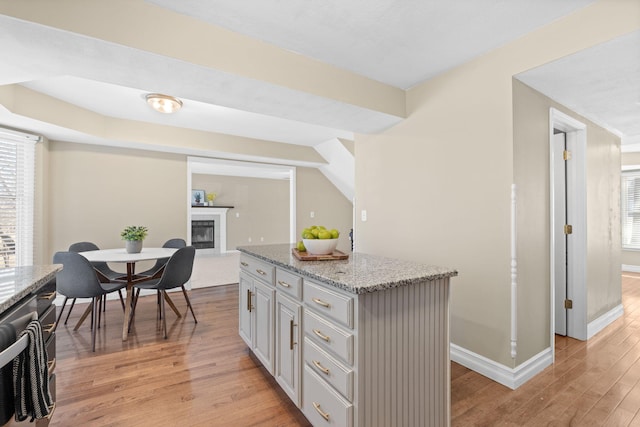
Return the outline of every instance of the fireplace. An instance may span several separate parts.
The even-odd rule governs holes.
[[[192,220],[191,225],[191,245],[198,249],[207,249],[211,248],[215,249],[215,220]]]
[[[211,254],[223,254],[227,252],[227,238],[226,223],[227,225],[226,213],[232,206],[227,207],[191,207],[191,220],[189,225],[191,238],[189,243],[196,248],[198,254],[202,255]]]

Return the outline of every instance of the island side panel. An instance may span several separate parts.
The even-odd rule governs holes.
[[[450,363],[449,340],[449,278],[358,295],[358,322],[358,386],[357,425],[370,427],[397,426],[450,426]]]

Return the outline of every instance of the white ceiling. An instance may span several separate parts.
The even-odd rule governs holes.
[[[28,88],[108,116],[300,145],[314,146],[333,138],[353,139],[353,134],[377,132],[399,122],[400,117],[182,61],[118,44],[6,16],[0,14],[0,49],[4,58],[0,73],[0,85],[19,83]],[[491,50],[590,4],[595,0],[425,0],[421,1],[379,0],[326,0],[312,4],[302,0],[262,0],[258,3],[233,0],[147,0],[152,4],[178,12],[399,88],[406,89]],[[638,34],[634,34],[524,73],[518,77],[543,93],[619,133],[628,142],[640,136],[638,120],[640,94]],[[115,143],[60,127],[11,114],[0,105],[0,124],[41,133],[52,139],[94,143]],[[177,115],[167,116],[151,111],[143,101],[144,93],[159,92],[180,96],[185,106]]]

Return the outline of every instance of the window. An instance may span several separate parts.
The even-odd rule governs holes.
[[[621,199],[622,205],[621,209],[622,225],[622,245],[624,249],[635,249],[640,250],[640,171],[631,171],[629,172],[624,172],[622,176],[622,190]]]
[[[30,135],[23,135],[3,130],[0,133],[0,268],[28,265],[33,265],[34,203],[35,175],[35,144],[38,138]]]

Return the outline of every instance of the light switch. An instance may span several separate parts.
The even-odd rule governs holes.
[[[239,218],[240,217],[240,213],[238,212],[235,213],[236,218]]]
[[[367,212],[366,210],[362,210],[361,213],[361,221],[365,222],[366,220],[367,222]]]
[[[315,213],[316,212],[312,211],[310,213],[310,218],[314,218],[315,217]]]

